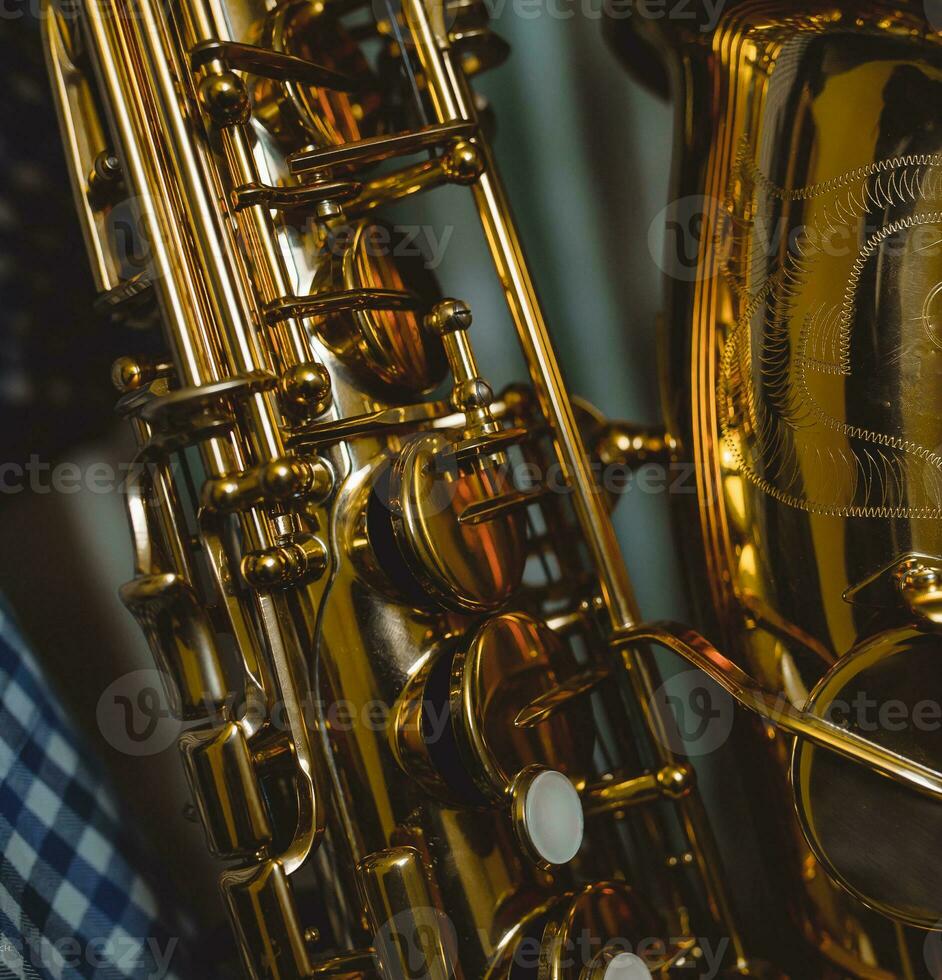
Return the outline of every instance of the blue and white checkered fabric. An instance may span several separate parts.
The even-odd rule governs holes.
[[[180,978],[182,957],[178,938],[160,926],[156,896],[130,862],[115,803],[90,765],[80,756],[74,734],[10,617],[0,608],[0,978],[17,977],[158,980]]]

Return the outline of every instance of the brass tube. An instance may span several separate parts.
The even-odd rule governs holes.
[[[474,198],[488,245],[514,322],[540,407],[553,433],[556,455],[567,483],[573,487],[573,505],[595,567],[615,641],[641,619],[631,583],[602,494],[594,480],[535,289],[511,215],[509,203],[487,145],[477,138],[474,142],[483,160],[483,172],[473,186]],[[402,6],[439,124],[477,121],[467,81],[453,62],[442,2],[420,0],[403,0]],[[745,965],[746,957],[729,902],[715,840],[697,794],[677,805],[692,849],[711,911],[727,932],[738,964]],[[652,708],[655,688],[648,668],[627,650],[628,677],[661,767],[675,764],[662,719]]]
[[[151,111],[157,114],[164,137],[158,160],[168,169],[181,211],[180,226],[190,229],[190,247],[199,265],[205,300],[224,347],[229,375],[246,374],[266,369],[267,362],[251,324],[258,322],[257,311],[248,297],[247,285],[235,264],[238,248],[225,228],[204,160],[198,153],[192,130],[194,123],[181,109],[179,80],[184,76],[162,17],[148,0],[130,0],[123,24],[140,56],[142,74],[150,81]],[[248,424],[244,427],[258,459],[278,458],[283,452],[275,406],[269,393],[257,393],[245,401]]]
[[[113,124],[120,142],[128,187],[139,207],[144,228],[149,238],[154,284],[168,328],[174,332],[174,355],[180,383],[186,386],[205,384],[220,379],[215,366],[219,360],[204,298],[201,280],[192,258],[184,233],[185,226],[176,212],[176,203],[161,165],[164,153],[158,143],[159,128],[150,124],[152,111],[140,80],[139,60],[124,34],[118,10],[110,3],[87,3],[85,7],[85,21],[90,37],[89,49],[102,90],[111,94],[109,105]]]
[[[593,478],[562,375],[510,211],[509,203],[487,146],[481,141],[474,141],[484,163],[483,172],[472,188],[487,242],[517,331],[540,406],[554,433],[554,443],[564,478],[574,489],[573,499],[578,518],[598,572],[612,627],[616,632],[633,626],[639,619],[633,591],[604,500]],[[474,111],[464,78],[452,62],[445,22],[433,23],[433,15],[443,13],[439,4],[432,15],[422,0],[404,0],[403,6],[439,123],[474,122]]]
[[[669,766],[657,771],[618,781],[602,782],[585,787],[582,792],[585,814],[589,816],[613,812],[662,799],[679,799],[690,793],[695,784],[694,770],[689,766]]]
[[[427,190],[436,188],[448,182],[442,163],[440,158],[422,162],[387,175],[366,182],[357,196],[343,207],[346,218],[361,216],[378,208],[404,199]]]
[[[446,918],[434,904],[419,853],[412,847],[402,846],[370,854],[356,867],[371,920],[379,928],[376,937],[379,957],[391,980],[404,980],[415,975],[413,963],[419,953],[426,980],[447,980],[454,975],[456,949],[449,947],[441,927]]]
[[[648,773],[634,778],[618,782],[604,783],[587,788],[583,797],[586,816],[594,816],[605,813],[613,812],[632,806],[655,801],[661,797],[656,773]]]

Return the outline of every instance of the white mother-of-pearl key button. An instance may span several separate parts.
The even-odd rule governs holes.
[[[634,954],[625,951],[613,957],[606,967],[603,976],[603,980],[649,980],[651,973],[641,958]]]
[[[570,780],[561,772],[554,770],[542,770],[533,775],[523,787],[522,830],[533,853],[541,860],[551,865],[562,865],[572,860],[578,852],[582,844],[584,828],[584,816],[580,795]]]

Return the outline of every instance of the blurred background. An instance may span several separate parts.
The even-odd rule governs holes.
[[[90,491],[83,480],[63,481],[59,490],[49,489],[49,467],[70,462],[85,471],[96,461],[119,467],[133,452],[124,425],[114,417],[109,371],[113,358],[140,346],[92,314],[93,291],[73,207],[40,48],[38,19],[26,9],[4,6],[0,13],[0,301],[0,463],[32,464],[35,486],[9,486],[9,469],[0,469],[0,587],[84,736],[87,751],[100,760],[124,800],[130,824],[149,855],[159,858],[169,888],[187,893],[212,921],[219,901],[200,828],[185,817],[183,777],[176,746],[146,758],[129,755],[109,743],[96,724],[96,708],[104,690],[121,674],[153,665],[142,635],[117,598],[117,587],[131,577],[131,555],[121,493]],[[491,4],[495,28],[514,48],[509,62],[475,83],[492,104],[497,121],[495,148],[571,390],[590,399],[607,415],[651,423],[658,421],[655,321],[661,304],[660,213],[666,204],[671,132],[670,107],[629,79],[603,40],[600,3],[581,0],[555,6],[559,17],[527,4],[527,17],[510,4]],[[457,189],[439,191],[410,206],[410,219],[438,231],[437,240],[453,225],[438,273],[445,293],[467,298],[475,313],[474,340],[485,374],[495,389],[524,376],[515,337],[467,193]],[[620,502],[615,519],[645,616],[680,618],[675,550],[667,519],[667,496],[634,489]]]

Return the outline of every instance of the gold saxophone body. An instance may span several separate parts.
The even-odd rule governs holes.
[[[252,978],[401,977],[608,980],[641,976],[918,976],[938,918],[939,749],[923,724],[869,727],[828,713],[852,688],[911,707],[937,693],[940,527],[939,253],[915,232],[939,223],[938,37],[917,5],[732,3],[710,30],[630,20],[616,43],[665,46],[679,89],[678,207],[696,211],[695,250],[670,278],[669,437],[605,419],[567,393],[468,79],[506,55],[478,2],[302,0],[83,0],[47,9],[44,44],[102,313],[161,331],[157,353],[119,359],[113,377],[139,449],[127,501],[136,569],[121,598],[143,627],[184,730],[179,747],[210,849],[226,863],[220,882],[245,973]],[[478,370],[468,304],[443,297],[424,263],[398,257],[380,209],[449,183],[470,193],[519,339],[530,382],[495,395]],[[597,486],[596,467],[680,457],[696,464],[697,494],[684,514],[685,555],[703,594],[702,627],[728,656],[686,627],[641,622],[610,520],[611,495]],[[723,758],[738,767],[761,845],[747,858],[727,831],[722,805],[709,807],[674,730],[650,647],[672,649],[760,719],[754,729],[740,722]],[[847,232],[847,254],[814,251],[809,229]],[[762,875],[775,901],[752,909],[748,881]],[[771,222],[787,233],[770,246],[760,238]],[[790,769],[803,836],[791,815]],[[668,230],[691,225],[669,212]]]
[[[677,103],[672,203],[666,211],[667,323],[664,392],[669,427],[696,468],[696,495],[676,498],[686,555],[704,631],[763,687],[827,720],[931,766],[938,731],[936,679],[942,540],[942,348],[936,311],[942,274],[938,98],[942,52],[932,3],[730,3],[718,19],[612,22],[616,47],[664,68]],[[776,735],[768,746],[780,773],[791,777],[802,834],[783,829],[795,845],[792,883],[779,879],[815,944],[848,973],[865,968],[924,974],[926,934],[898,932],[903,961],[875,951],[892,947],[886,920],[865,913],[860,904],[921,929],[939,928],[933,895],[939,869],[937,812],[929,800],[897,795],[897,786],[799,739],[793,748]],[[904,721],[888,721],[891,702]]]

